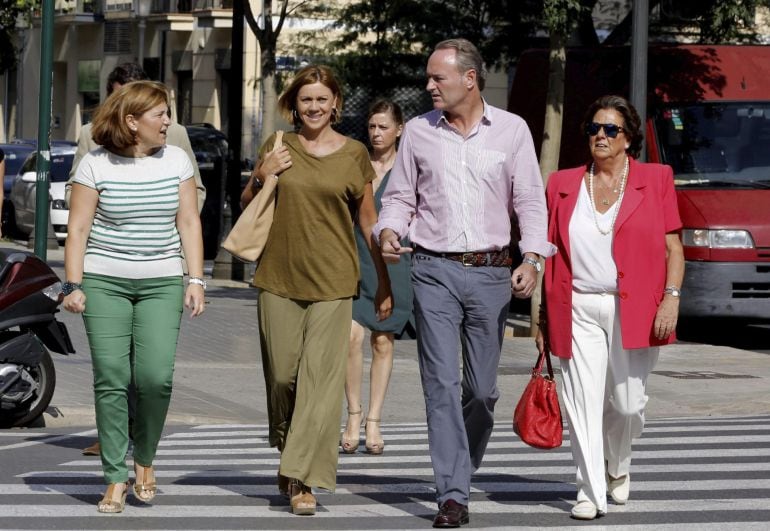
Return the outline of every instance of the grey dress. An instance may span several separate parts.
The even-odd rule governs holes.
[[[376,270],[360,227],[355,225],[355,235],[359,258],[361,276],[359,297],[353,301],[353,319],[369,330],[394,333],[398,337],[414,337],[413,296],[410,277],[411,271],[411,256],[402,256],[398,264],[387,264],[394,304],[392,315],[384,321],[377,321],[374,309],[374,299],[377,287],[377,279]],[[383,194],[390,176],[389,170],[384,177],[374,196],[376,210],[379,214]],[[409,246],[408,240],[404,239],[400,244]]]

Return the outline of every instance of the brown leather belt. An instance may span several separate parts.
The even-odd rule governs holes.
[[[417,246],[416,252],[431,256],[438,257],[462,263],[465,267],[483,267],[487,266],[494,267],[509,267],[513,264],[510,256],[508,247],[498,251],[454,253],[456,252],[446,253],[436,252]]]

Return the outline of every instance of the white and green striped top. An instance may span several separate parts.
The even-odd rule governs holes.
[[[73,181],[99,191],[99,198],[91,231],[88,239],[83,272],[133,279],[182,276],[181,248],[180,239],[176,226],[176,217],[179,206],[179,184],[193,176],[193,169],[188,156],[181,148],[166,145],[151,157],[129,158],[116,155],[103,148],[95,149],[82,158]]]

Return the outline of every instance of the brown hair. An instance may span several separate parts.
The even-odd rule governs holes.
[[[619,113],[623,118],[623,133],[630,144],[625,152],[636,159],[639,155],[643,140],[642,123],[637,111],[631,103],[623,97],[615,95],[606,95],[600,97],[589,106],[585,114],[581,127],[581,131],[585,131],[588,124],[592,122],[595,114],[602,109],[610,109]]]
[[[135,81],[126,84],[111,94],[97,110],[94,116],[92,126],[92,137],[95,142],[110,150],[121,150],[136,144],[137,142],[134,132],[130,130],[126,121],[127,116],[132,115],[137,118],[159,104],[169,105],[169,94],[164,84],[152,81]]]
[[[400,106],[391,100],[383,99],[378,99],[370,107],[367,116],[368,121],[373,115],[382,113],[383,114],[390,114],[397,125],[403,126],[404,124],[403,114]]]
[[[434,51],[445,49],[453,49],[456,53],[456,66],[461,74],[473,69],[476,73],[476,82],[480,91],[484,91],[487,72],[482,56],[474,44],[463,38],[446,39],[435,45]]]
[[[342,110],[343,98],[340,86],[331,68],[323,65],[309,65],[304,67],[297,72],[289,85],[279,98],[278,103],[278,108],[283,118],[292,123],[297,127],[302,125],[302,121],[296,113],[296,102],[299,91],[303,86],[313,84],[319,82],[331,90],[333,95],[336,99],[336,104],[332,112],[332,118],[331,123],[336,123],[340,121]]]

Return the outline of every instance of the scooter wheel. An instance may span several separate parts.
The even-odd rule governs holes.
[[[0,427],[6,428],[11,427],[23,426],[31,423],[40,417],[47,408],[50,403],[55,389],[56,377],[54,364],[48,350],[44,348],[44,354],[39,365],[29,371],[39,386],[37,394],[32,401],[26,404],[21,408],[10,410],[3,410],[0,414]]]

